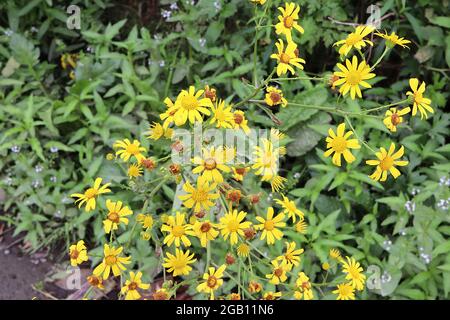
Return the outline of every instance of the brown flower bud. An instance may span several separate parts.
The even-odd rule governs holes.
[[[172,175],[178,175],[181,171],[181,166],[177,164],[172,164],[169,166],[169,170]]]
[[[225,257],[225,261],[227,265],[231,265],[234,264],[235,260],[234,256],[230,253],[227,253]]]
[[[237,189],[232,189],[227,192],[226,199],[234,203],[239,204],[239,202],[241,198],[241,191]]]
[[[141,165],[145,168],[150,171],[156,168],[156,163],[153,159],[149,158],[147,159],[142,159],[141,161]]]
[[[184,150],[184,146],[180,140],[176,140],[171,146],[172,150],[173,150],[177,152],[182,152]]]
[[[197,217],[199,219],[203,218],[206,215],[206,211],[204,209],[200,209],[200,210],[194,213],[195,217]]]
[[[255,229],[252,227],[250,227],[244,230],[244,236],[246,240],[251,240],[255,237],[256,233]]]

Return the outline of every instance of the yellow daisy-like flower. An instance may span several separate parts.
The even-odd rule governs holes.
[[[180,246],[182,242],[185,247],[191,246],[191,243],[187,236],[188,235],[193,236],[196,234],[192,230],[192,225],[185,223],[185,215],[177,211],[175,216],[169,216],[166,223],[162,225],[161,230],[163,232],[168,232],[168,235],[164,239],[163,243],[170,246],[174,243],[176,247]]]
[[[144,229],[150,229],[153,227],[154,221],[153,217],[149,214],[142,214],[142,213],[137,215],[137,221],[141,224]]]
[[[267,244],[271,245],[275,243],[276,240],[279,240],[283,237],[283,233],[278,228],[286,227],[286,223],[283,221],[285,217],[284,213],[280,213],[274,217],[274,209],[270,206],[267,211],[266,219],[262,217],[256,216],[256,220],[262,224],[255,225],[256,230],[262,230],[261,239],[262,240],[266,239]]]
[[[283,195],[282,196],[283,200],[277,199],[274,201],[278,204],[284,209],[283,212],[284,213],[288,215],[288,220],[290,217],[295,224],[296,218],[296,216],[299,216],[300,220],[304,220],[304,214],[301,210],[296,207],[295,202],[291,200],[287,197]]]
[[[121,294],[126,294],[125,299],[126,300],[137,300],[141,298],[141,295],[138,290],[139,289],[147,290],[150,286],[150,284],[146,284],[142,282],[141,277],[142,279],[142,271],[141,273],[140,271],[135,274],[134,272],[130,272],[129,275],[129,279],[127,279],[124,285],[121,289]]]
[[[188,194],[184,195],[180,195],[179,198],[187,208],[193,208],[194,212],[198,212],[202,209],[207,210],[214,205],[213,201],[219,198],[219,193],[215,192],[216,188],[216,184],[214,183],[210,184],[205,177],[199,176],[197,179],[197,183],[194,188],[188,180],[183,186],[183,190]]]
[[[423,97],[424,92],[426,86],[424,81],[421,84],[419,88],[419,80],[416,78],[412,78],[408,81],[412,90],[407,92],[405,95],[410,96],[414,99],[413,102],[412,115],[415,116],[419,110],[422,120],[424,116],[427,120],[428,115],[427,112],[434,113],[434,109],[430,106],[431,100],[427,98]]]
[[[298,266],[300,262],[300,256],[304,251],[305,250],[301,248],[299,249],[294,249],[296,248],[296,244],[293,240],[292,242],[285,242],[286,246],[286,252],[282,255],[277,257],[276,259],[280,261],[284,262],[287,268],[287,271],[291,271],[294,266]]]
[[[266,274],[266,278],[271,280],[269,282],[272,284],[277,285],[286,281],[287,277],[286,273],[288,270],[288,268],[283,260],[280,264],[276,259],[271,261],[272,266],[272,273],[268,274]]]
[[[257,4],[264,5],[267,0],[250,0],[252,3]]]
[[[118,156],[126,162],[131,158],[129,157],[135,157],[139,164],[144,157],[143,153],[147,152],[145,148],[140,146],[140,142],[138,140],[134,140],[132,144],[129,139],[125,139],[123,140],[118,140],[113,144],[113,148],[118,148],[121,150],[116,151],[116,155]]]
[[[252,293],[259,293],[263,289],[263,285],[262,287],[261,283],[254,281],[250,281],[248,287],[249,292]]]
[[[93,287],[103,290],[104,289],[103,280],[102,278],[94,275],[91,275],[86,278],[88,283]]]
[[[304,66],[300,63],[305,63],[305,60],[298,57],[298,53],[297,46],[294,42],[288,40],[286,48],[284,48],[284,44],[283,40],[279,39],[276,45],[278,52],[271,55],[270,57],[278,61],[276,72],[278,76],[285,75],[289,70],[292,74],[296,74],[293,66],[297,67],[303,71]]]
[[[114,202],[108,199],[106,201],[106,206],[109,211],[107,217],[107,219],[103,220],[104,230],[107,235],[113,230],[117,230],[120,223],[123,223],[124,225],[128,225],[129,220],[125,217],[133,214],[132,210],[126,206],[122,207],[122,202],[120,201]]]
[[[165,288],[160,288],[154,292],[152,296],[153,300],[169,300],[170,298],[170,292]]]
[[[112,246],[110,247],[107,243],[104,246],[104,257],[102,262],[94,269],[93,274],[97,276],[103,275],[104,280],[108,279],[111,271],[112,270],[114,276],[119,276],[122,272],[126,270],[126,268],[124,265],[132,263],[130,262],[131,257],[123,257],[119,256],[123,250],[123,247],[116,248]]]
[[[407,44],[411,43],[412,42],[408,40],[398,36],[395,32],[393,32],[389,35],[386,30],[385,33],[376,32],[375,35],[376,35],[386,40],[386,46],[390,47],[391,48],[395,46],[396,45],[402,46],[404,48],[408,48]]]
[[[263,295],[263,299],[266,300],[276,300],[276,299],[281,297],[282,295],[282,293],[280,292],[274,292],[270,291],[268,292]]]
[[[177,248],[176,249],[175,256],[168,252],[166,254],[167,257],[164,258],[165,262],[161,265],[166,268],[168,272],[173,272],[173,276],[184,275],[188,275],[193,268],[189,265],[196,261],[196,259],[193,252],[190,256],[190,251],[188,250],[185,252]]]
[[[244,112],[240,110],[237,110],[233,112],[233,129],[237,130],[241,129],[245,132],[244,133],[248,135],[250,132],[251,131],[248,125],[248,121],[245,117],[245,113]]]
[[[300,6],[294,3],[290,2],[291,3],[285,3],[285,8],[279,6],[278,9],[281,13],[278,17],[279,22],[275,26],[276,34],[284,34],[289,42],[292,40],[292,30],[295,29],[301,33],[304,34],[304,29],[299,25],[297,21],[299,17]]]
[[[350,95],[353,101],[357,95],[361,99],[362,97],[360,86],[365,88],[369,88],[373,87],[366,81],[364,81],[375,77],[375,74],[370,72],[371,70],[370,66],[366,64],[364,60],[358,63],[358,58],[353,55],[351,63],[349,59],[346,59],[345,64],[346,66],[340,63],[337,63],[337,67],[341,70],[334,72],[334,76],[340,78],[333,82],[333,86],[341,86],[339,91],[344,97],[350,90]]]
[[[270,86],[266,88],[266,90],[265,101],[267,105],[271,106],[281,105],[282,107],[286,107],[288,103],[286,99],[284,98],[282,90],[275,88],[277,87]]]
[[[142,167],[138,164],[132,164],[128,167],[127,174],[131,180],[131,178],[135,178],[141,176],[142,176],[143,171]]]
[[[234,180],[239,181],[243,181],[243,179],[245,175],[250,169],[251,168],[245,167],[232,167],[232,176]]]
[[[280,192],[280,190],[284,189],[284,183],[287,179],[281,176],[277,175],[275,176],[274,176],[270,183],[271,185],[272,192]]]
[[[295,225],[295,227],[297,232],[301,234],[306,234],[308,225],[307,224],[305,221],[301,221],[299,222]]]
[[[214,298],[214,293],[223,283],[223,274],[226,268],[226,264],[222,264],[217,270],[213,267],[210,267],[207,273],[204,273],[203,278],[204,282],[203,282],[197,286],[197,291],[199,292],[203,292],[207,294],[210,294],[210,299],[213,300]]]
[[[108,187],[111,183],[107,183],[101,186],[102,178],[96,178],[92,187],[87,189],[83,194],[76,193],[69,195],[74,198],[79,198],[75,201],[75,205],[78,201],[78,207],[80,208],[85,202],[86,204],[85,211],[88,212],[96,208],[96,197],[102,194],[112,192]]]
[[[179,108],[175,105],[171,99],[167,97],[164,101],[166,105],[167,109],[164,113],[160,114],[160,119],[164,121],[162,125],[164,129],[168,129],[169,125],[173,123],[174,121],[174,116],[176,112],[177,112]]]
[[[278,167],[278,161],[280,154],[280,148],[275,148],[272,142],[266,139],[262,139],[263,146],[254,146],[253,156],[255,156],[254,163],[252,169],[256,170],[255,175],[262,175],[262,181],[269,181],[273,179],[273,177],[277,175]]]
[[[194,86],[190,86],[188,90],[182,90],[178,96],[176,100],[174,105],[177,110],[175,112],[173,117],[176,126],[180,126],[186,123],[187,120],[194,125],[195,121],[201,122],[203,121],[202,114],[206,115],[210,115],[210,111],[205,107],[213,107],[211,100],[208,98],[201,98],[205,90],[200,90],[196,91]]]
[[[334,43],[334,45],[341,46],[339,49],[339,54],[343,55],[347,55],[352,48],[360,49],[368,44],[369,45],[373,46],[373,42],[363,39],[368,35],[376,29],[372,26],[356,26],[355,31],[349,34],[346,39]]]
[[[298,277],[296,281],[296,289],[294,293],[294,297],[298,300],[302,299],[307,300],[312,300],[314,297],[311,284],[309,280],[309,277],[303,272],[298,272]]]
[[[244,236],[244,230],[251,227],[251,222],[247,221],[243,222],[247,214],[246,212],[242,211],[238,212],[236,209],[227,213],[222,217],[220,219],[219,229],[221,229],[221,233],[225,240],[227,240],[229,236],[231,245],[237,244],[239,236]]]
[[[85,245],[84,240],[79,240],[77,243],[70,246],[69,251],[70,261],[72,266],[76,266],[83,263],[83,262],[88,261],[88,257],[87,250]]]
[[[244,243],[242,243],[237,247],[236,251],[239,256],[244,257],[248,257],[250,253],[250,246]]]
[[[192,162],[198,166],[191,171],[195,174],[199,174],[209,182],[222,183],[223,179],[221,172],[225,172],[227,173],[231,171],[229,167],[225,164],[234,158],[234,154],[221,146],[217,148],[213,146],[208,149],[202,147],[202,157],[193,157]]]
[[[394,178],[395,179],[402,174],[400,172],[395,166],[404,166],[408,165],[409,161],[404,161],[396,160],[403,156],[404,152],[404,148],[402,145],[397,152],[394,153],[395,149],[394,143],[391,143],[388,153],[383,147],[380,148],[380,152],[376,152],[377,160],[367,160],[365,164],[377,166],[375,172],[369,177],[376,181],[386,181],[389,171]]]
[[[364,289],[364,283],[365,285],[366,276],[361,272],[363,272],[363,268],[361,267],[359,262],[357,262],[352,256],[351,258],[347,256],[346,259],[347,261],[342,260],[342,266],[343,264],[342,270],[346,275],[345,279],[351,281],[349,282],[356,290],[360,291]]]
[[[231,109],[231,105],[226,105],[224,100],[218,100],[215,105],[215,106],[212,107],[212,114],[210,123],[212,124],[216,124],[216,128],[232,128],[234,124],[234,117],[233,113]]]
[[[195,234],[199,239],[202,246],[202,247],[206,247],[208,242],[213,240],[219,235],[219,231],[216,230],[217,225],[214,224],[208,220],[201,221],[197,220],[194,224],[193,226],[193,230]]]
[[[335,260],[340,260],[342,259],[341,254],[339,250],[335,248],[331,248],[333,249],[330,249],[329,254],[330,257]]]
[[[165,134],[165,130],[163,126],[159,123],[153,122],[150,127],[150,128],[148,132],[148,138],[154,140],[159,140]]]
[[[336,290],[332,291],[332,293],[337,294],[337,300],[355,300],[354,288],[353,288],[351,284],[347,283],[342,283],[344,284],[338,284]]]
[[[348,139],[354,132],[350,131],[345,132],[345,123],[341,123],[337,128],[336,135],[331,127],[328,131],[329,136],[326,139],[328,151],[324,152],[324,156],[327,157],[334,153],[332,159],[332,163],[337,166],[341,166],[341,155],[343,155],[346,162],[351,163],[356,159],[350,151],[349,149],[360,149],[361,147],[359,144],[358,139]]]
[[[385,118],[383,122],[388,129],[392,132],[396,132],[397,130],[397,126],[403,122],[403,118],[402,116],[410,112],[412,110],[408,107],[399,111],[398,112],[396,108],[390,108],[390,110],[387,110],[385,114]]]

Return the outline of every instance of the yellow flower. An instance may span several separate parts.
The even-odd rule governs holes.
[[[275,87],[271,86],[270,86],[266,88],[266,90],[265,101],[267,105],[272,106],[280,105],[280,103],[282,107],[286,107],[288,103],[286,99],[284,98],[283,93],[283,92]]]
[[[272,273],[268,274],[266,274],[266,278],[271,280],[269,282],[272,284],[277,285],[286,281],[287,279],[286,271],[288,271],[288,268],[283,260],[280,264],[277,260],[272,260],[271,263],[273,267],[272,268]]]
[[[162,224],[161,231],[163,232],[167,232],[169,233],[164,239],[163,243],[170,246],[174,243],[176,247],[180,246],[182,242],[185,247],[191,246],[191,243],[187,236],[188,235],[192,236],[196,234],[192,230],[192,225],[188,224],[185,224],[185,214],[179,213],[181,212],[176,212],[176,216],[169,216],[166,224]]]
[[[131,178],[135,178],[141,176],[142,176],[142,174],[143,170],[141,166],[137,164],[132,164],[128,167],[127,174],[131,180]]]
[[[232,167],[232,173],[233,173],[232,177],[237,181],[243,181],[244,175],[251,169],[247,167]]]
[[[298,222],[295,226],[297,232],[302,234],[306,234],[307,228],[308,226],[306,222],[305,221],[302,221]]]
[[[298,23],[300,7],[294,3],[290,2],[291,3],[285,3],[285,8],[279,7],[278,8],[282,15],[279,15],[278,18],[279,22],[275,26],[276,30],[276,34],[284,34],[288,41],[292,41],[292,30],[295,29],[303,34],[304,30]]]
[[[297,214],[302,221],[304,218],[304,213],[296,207],[294,201],[289,200],[287,196],[282,195],[283,200],[277,199],[274,201],[278,204],[284,209],[283,212],[284,213],[288,215],[288,218],[292,218],[293,222],[295,223]]]
[[[275,293],[271,291],[268,292],[263,295],[263,299],[266,300],[276,300],[276,299],[281,297],[281,292],[275,292]]]
[[[116,155],[120,156],[120,158],[127,162],[130,158],[130,157],[134,156],[136,159],[139,164],[143,158],[145,158],[143,154],[141,154],[146,152],[145,148],[140,146],[140,142],[138,140],[134,140],[132,144],[129,139],[125,139],[123,140],[118,140],[114,143],[113,148],[120,148],[121,150],[116,151]]]
[[[244,230],[251,226],[251,222],[247,221],[243,222],[247,214],[246,212],[242,211],[238,212],[236,209],[227,213],[222,217],[220,219],[219,229],[221,229],[221,233],[225,240],[227,240],[229,236],[231,245],[236,244],[239,236],[244,236]]]
[[[174,119],[175,125],[180,126],[186,123],[187,119],[192,125],[196,121],[201,122],[203,121],[202,114],[210,115],[210,111],[206,107],[213,107],[211,100],[208,98],[201,98],[205,90],[199,90],[196,92],[194,86],[190,86],[188,90],[182,90],[178,96],[175,102],[175,108],[177,109],[174,114]]]
[[[94,269],[93,273],[95,276],[99,276],[103,274],[103,279],[106,280],[109,276],[112,269],[112,271],[114,276],[118,276],[121,275],[122,271],[126,270],[125,264],[131,264],[130,257],[123,257],[119,256],[123,250],[123,247],[116,248],[112,246],[110,247],[107,243],[104,246],[104,257],[102,262]]]
[[[243,243],[241,243],[237,248],[237,254],[242,257],[248,257],[250,253],[250,248],[247,244]]]
[[[149,214],[138,214],[137,219],[137,221],[141,224],[144,229],[150,229],[153,227],[154,221],[153,217]],[[167,220],[166,221],[167,223]]]
[[[128,225],[129,220],[125,217],[133,214],[129,207],[126,206],[122,207],[122,202],[120,201],[114,202],[108,199],[106,201],[106,206],[109,211],[107,217],[107,219],[103,220],[104,229],[105,233],[109,234],[113,229],[113,231],[118,229],[118,225],[121,223]]]
[[[266,139],[262,139],[263,146],[255,145],[253,153],[255,157],[254,162],[252,169],[256,170],[255,175],[262,175],[262,181],[269,181],[273,179],[273,177],[277,175],[278,167],[278,159],[280,155],[280,148],[275,148],[272,142]]]
[[[264,5],[267,0],[250,0],[252,3],[257,4]]]
[[[220,195],[214,192],[216,188],[216,184],[214,183],[210,184],[204,176],[198,176],[196,187],[193,187],[188,180],[183,186],[183,190],[188,194],[184,195],[180,195],[179,198],[187,208],[193,208],[194,212],[198,212],[202,208],[207,210],[215,204],[212,200],[216,200]]]
[[[267,210],[266,220],[262,217],[256,216],[256,220],[262,224],[255,225],[256,230],[262,230],[261,239],[262,240],[266,239],[268,245],[275,244],[275,240],[279,240],[283,237],[283,233],[278,229],[286,226],[286,223],[284,222],[285,214],[281,213],[274,217],[274,209],[270,206]]]
[[[245,132],[244,133],[248,135],[250,133],[250,129],[248,126],[248,121],[245,117],[245,113],[243,111],[237,110],[233,112],[233,129],[237,130],[241,129]]]
[[[165,263],[161,264],[167,269],[168,272],[173,272],[173,276],[184,275],[188,275],[192,269],[192,268],[189,264],[195,263],[196,259],[193,252],[190,256],[190,251],[188,250],[184,253],[181,249],[176,248],[175,256],[168,252],[166,254]]]
[[[88,261],[88,256],[86,247],[83,240],[79,240],[77,243],[70,246],[69,251],[70,261],[72,266],[76,266],[83,263],[83,262]]]
[[[341,155],[343,155],[346,162],[351,163],[356,160],[355,158],[349,149],[361,149],[357,139],[348,139],[354,132],[350,131],[345,132],[345,123],[341,123],[337,128],[336,135],[331,127],[328,131],[329,136],[326,138],[327,146],[328,150],[324,154],[325,157],[329,157],[333,152],[332,163],[338,166],[341,166]]]
[[[351,284],[347,283],[342,283],[344,284],[338,284],[336,290],[332,291],[332,293],[337,294],[337,300],[355,300],[354,288],[353,288]]]
[[[142,272],[138,271],[135,275],[134,271],[129,273],[129,277],[130,279],[126,281],[124,285],[121,289],[121,294],[126,294],[125,299],[126,300],[137,300],[141,298],[141,296],[137,289],[141,289],[145,290],[149,289],[150,285],[148,284],[142,283],[141,276],[142,278]]]
[[[157,123],[153,122],[148,132],[148,137],[149,139],[158,140],[164,135],[165,131],[163,127],[160,123]]]
[[[295,70],[292,66],[298,67],[299,69],[303,70],[304,66],[300,64],[306,61],[298,57],[298,53],[297,46],[294,42],[288,40],[286,48],[284,48],[284,43],[280,38],[276,44],[278,50],[277,54],[273,53],[270,57],[277,60],[278,62],[276,71],[278,76],[285,75],[289,70],[293,74],[295,74]]]
[[[231,105],[225,105],[225,101],[223,100],[218,100],[215,105],[215,106],[212,107],[212,114],[210,123],[212,124],[216,123],[216,128],[231,128],[233,127],[234,117],[233,113],[231,110]]]
[[[191,171],[195,174],[201,174],[208,182],[223,183],[223,178],[221,172],[230,172],[230,168],[225,164],[232,160],[234,156],[231,152],[227,152],[227,150],[220,146],[216,149],[213,145],[210,149],[202,148],[202,157],[193,157],[192,162],[198,166]]]
[[[167,289],[163,288],[160,288],[154,292],[152,296],[153,300],[169,300],[170,298],[170,293]]]
[[[422,82],[419,88],[419,80],[416,78],[412,78],[408,81],[413,92],[409,91],[405,95],[410,96],[414,99],[413,103],[412,114],[414,117],[419,109],[421,115],[421,119],[428,117],[427,111],[431,113],[435,113],[433,109],[430,105],[431,104],[431,100],[427,98],[423,97],[425,90],[425,82]]]
[[[298,277],[296,281],[296,289],[294,293],[294,297],[298,300],[302,299],[307,300],[311,300],[314,298],[312,289],[311,288],[311,284],[309,280],[309,278],[305,273],[301,272],[298,272]]]
[[[286,252],[282,255],[277,257],[276,259],[282,261],[286,266],[288,271],[292,270],[293,266],[298,266],[300,262],[300,255],[305,251],[302,249],[294,249],[296,248],[296,244],[293,240],[292,242],[285,242],[286,246]]]
[[[369,88],[373,87],[369,83],[364,81],[375,77],[375,74],[370,72],[371,70],[370,66],[366,64],[364,60],[358,64],[358,58],[354,55],[351,62],[347,58],[345,62],[346,66],[340,63],[337,63],[337,67],[341,70],[334,73],[339,79],[333,82],[333,86],[341,86],[339,92],[345,96],[350,90],[350,95],[353,100],[355,99],[356,95],[362,99],[362,95],[360,87]]]
[[[375,28],[371,26],[357,26],[354,32],[350,33],[345,40],[338,41],[333,45],[341,45],[339,50],[339,54],[343,55],[347,55],[352,48],[360,49],[368,44],[374,46],[372,42],[363,38],[375,30]]]
[[[362,273],[363,269],[360,265],[360,263],[356,261],[353,257],[351,258],[347,256],[346,259],[347,261],[342,260],[343,267],[342,270],[346,275],[345,279],[350,281],[349,284],[351,284],[356,290],[360,291],[364,289],[364,287],[366,276]]]
[[[104,289],[103,280],[102,278],[94,275],[91,275],[87,277],[87,282],[93,287],[95,287],[102,290]]]
[[[322,262],[322,268],[324,271],[328,271],[330,268],[330,264],[328,262],[324,262],[323,264]]]
[[[241,295],[238,293],[230,293],[228,296],[228,300],[241,300]]]
[[[395,46],[395,45],[399,45],[403,47],[404,48],[409,46],[405,45],[411,43],[410,41],[398,36],[395,32],[393,32],[389,35],[386,30],[385,33],[376,32],[375,35],[385,39],[386,41],[386,46],[390,47],[391,48]]]
[[[199,239],[202,246],[202,247],[206,247],[208,242],[215,239],[218,236],[219,232],[215,229],[217,226],[209,221],[209,220],[202,221],[196,220],[193,226],[193,230],[195,234]]]
[[[95,209],[96,205],[96,197],[102,194],[112,192],[108,187],[111,183],[107,183],[100,187],[103,178],[96,178],[93,187],[87,189],[83,194],[77,193],[71,194],[71,197],[78,198],[75,202],[75,204],[79,201],[78,205],[79,209],[85,202],[86,204],[85,211],[88,212]]]
[[[386,111],[385,116],[386,118],[382,121],[391,132],[396,132],[397,130],[397,126],[403,122],[403,118],[402,116],[410,112],[411,109],[408,107],[399,111],[398,112],[396,108],[389,108],[391,109]]]
[[[213,300],[214,298],[214,291],[216,291],[223,283],[223,274],[226,268],[226,264],[222,264],[217,270],[213,267],[210,267],[207,273],[204,273],[203,278],[205,281],[197,286],[197,291],[199,292],[203,292],[207,294],[210,294],[210,299]]]
[[[160,119],[165,121],[163,123],[163,128],[166,129],[174,122],[174,116],[177,111],[178,111],[179,107],[180,106],[175,106],[175,105],[171,99],[167,97],[164,101],[166,105],[167,109],[164,113],[160,114]]]
[[[331,250],[330,248],[329,255],[330,257],[335,260],[341,260],[342,258],[341,259],[341,254],[339,250],[334,248],[332,248]]]
[[[283,189],[284,189],[284,183],[287,179],[281,176],[277,175],[273,177],[270,183],[271,185],[272,192],[278,192]]]
[[[250,281],[249,284],[248,289],[250,293],[259,293],[263,288],[261,284],[255,281]]]
[[[380,148],[380,152],[376,152],[376,156],[379,160],[367,160],[365,164],[377,166],[375,172],[369,177],[376,181],[386,181],[389,171],[394,178],[395,179],[402,174],[400,172],[395,166],[405,166],[410,162],[406,161],[402,161],[396,160],[403,156],[404,152],[404,147],[402,146],[398,151],[394,153],[395,149],[394,143],[391,143],[390,147],[387,153],[383,147]]]

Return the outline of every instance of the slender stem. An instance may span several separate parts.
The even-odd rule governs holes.
[[[375,150],[370,147],[367,143],[367,142],[363,140],[359,137],[350,120],[346,115],[345,118],[345,119],[348,124],[358,140],[366,147],[374,153],[375,153]]]
[[[273,78],[272,81],[282,81],[299,80],[305,80],[318,81],[322,81],[325,79],[322,77],[316,77],[298,76],[300,77],[284,78]]]
[[[393,103],[390,104],[377,107],[362,111],[365,113],[365,114],[380,110],[384,109],[401,104],[409,101],[409,99],[406,99]]]
[[[389,49],[390,48],[386,46],[385,49],[382,54],[371,68],[371,70],[374,70],[376,66],[380,63],[388,51]]]
[[[244,292],[253,300],[255,300],[255,299],[250,292],[235,279],[231,274],[226,271],[224,271],[224,274],[231,280]],[[219,268],[217,267],[219,266],[215,265],[216,268]]]
[[[235,105],[235,109],[236,108],[244,104],[257,95],[269,82],[276,71],[276,68],[274,68],[267,78],[264,80],[263,84],[255,88],[255,90],[248,96],[243,100],[239,102]]]

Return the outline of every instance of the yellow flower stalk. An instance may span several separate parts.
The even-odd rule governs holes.
[[[293,29],[294,29],[303,34],[305,30],[299,25],[297,21],[299,17],[300,6],[292,2],[288,2],[290,3],[285,3],[285,8],[279,6],[278,9],[281,13],[278,17],[279,22],[275,26],[276,34],[284,34],[288,41],[292,41],[292,33]]]
[[[277,60],[278,64],[276,70],[277,75],[280,76],[286,74],[289,70],[292,75],[296,73],[294,69],[293,66],[303,70],[303,64],[306,63],[304,59],[298,57],[298,53],[297,46],[294,42],[288,40],[286,48],[285,48],[283,40],[279,39],[276,45],[278,52],[271,55],[270,57]]]
[[[375,30],[375,28],[371,26],[365,25],[367,26],[357,26],[353,32],[348,35],[346,39],[338,41],[333,45],[340,46],[339,51],[339,55],[347,55],[353,47],[359,50],[367,45],[373,46],[373,42],[363,39]]]
[[[276,240],[280,240],[283,236],[283,232],[278,228],[282,228],[286,226],[286,223],[283,221],[285,217],[284,213],[280,213],[274,217],[274,210],[271,206],[267,210],[266,218],[261,217],[257,216],[256,219],[261,224],[255,225],[255,230],[262,230],[261,239],[262,240],[266,239],[267,245],[273,245]]]
[[[244,222],[245,216],[246,218],[247,213],[243,211],[238,212],[236,209],[227,213],[222,217],[220,218],[219,229],[221,229],[221,233],[226,241],[229,237],[231,245],[237,244],[239,236],[244,237],[244,229],[250,228],[252,222],[246,221]]]
[[[427,111],[431,113],[435,113],[433,109],[430,105],[431,104],[431,100],[427,98],[423,97],[424,92],[426,86],[424,81],[421,84],[419,88],[419,80],[416,78],[410,78],[409,82],[412,92],[408,91],[405,95],[410,96],[414,99],[413,100],[412,115],[415,116],[419,110],[422,119],[428,117]]]
[[[107,219],[103,220],[103,224],[105,233],[108,234],[113,230],[113,231],[118,229],[118,225],[121,223],[128,226],[129,219],[125,217],[133,214],[132,210],[127,206],[123,206],[121,201],[114,202],[108,199],[106,201],[106,206],[109,211],[107,217]]]
[[[104,246],[104,257],[102,262],[94,269],[93,274],[96,276],[101,276],[102,274],[104,280],[108,279],[111,271],[115,277],[116,277],[122,274],[122,271],[126,271],[126,267],[124,265],[131,263],[131,257],[123,257],[119,255],[123,252],[123,247],[116,248],[112,246],[110,247],[107,243]]]
[[[167,257],[164,258],[165,263],[162,264],[164,268],[166,268],[169,273],[173,272],[173,276],[184,275],[188,275],[192,269],[190,265],[196,261],[196,258],[194,258],[194,253],[190,254],[190,252],[188,249],[185,253],[180,249],[176,248],[175,255],[174,255],[169,252],[165,253]]]
[[[341,123],[337,128],[336,134],[331,127],[328,131],[329,136],[326,138],[327,146],[328,150],[324,154],[325,157],[329,157],[333,153],[332,161],[335,166],[341,166],[341,156],[343,156],[346,162],[351,163],[356,159],[351,152],[350,149],[361,149],[359,143],[357,139],[348,139],[354,132],[350,131],[345,132],[345,123]]]
[[[76,266],[81,264],[86,261],[88,261],[88,258],[87,249],[85,245],[84,240],[79,240],[77,243],[70,246],[69,251],[70,261],[72,266]]]
[[[376,181],[382,181],[382,182],[387,180],[388,173],[389,171],[394,178],[395,179],[402,174],[400,172],[395,166],[406,166],[410,162],[406,161],[398,160],[403,156],[404,152],[404,148],[402,145],[396,153],[395,151],[395,144],[392,142],[388,151],[382,147],[381,147],[379,152],[376,153],[377,160],[367,160],[366,164],[370,165],[377,166],[375,172],[369,177]]]
[[[180,247],[181,243],[187,247],[191,246],[191,243],[187,236],[193,236],[196,234],[192,230],[192,225],[185,223],[185,214],[178,212],[177,211],[175,216],[169,216],[166,224],[162,224],[161,231],[164,232],[168,232],[167,236],[164,238],[163,243],[170,247],[174,243],[176,247]]]
[[[78,207],[80,208],[85,202],[86,204],[85,211],[88,212],[96,208],[96,197],[102,194],[111,192],[112,191],[108,188],[111,183],[107,183],[101,186],[102,178],[96,178],[92,187],[87,189],[83,194],[79,193],[76,193],[69,195],[74,198],[79,198],[75,201],[75,205],[78,201]]]
[[[357,57],[353,55],[351,63],[348,58],[345,62],[345,67],[342,63],[337,63],[337,67],[341,70],[333,73],[338,79],[333,82],[333,86],[341,86],[338,91],[345,97],[349,91],[352,100],[353,99],[357,96],[362,99],[362,94],[360,86],[366,88],[370,88],[372,87],[369,83],[365,81],[375,77],[375,73],[371,73],[371,69],[369,65],[363,60],[359,63]]]
[[[217,270],[213,267],[209,268],[207,273],[204,273],[203,278],[204,282],[203,282],[197,286],[197,291],[199,292],[203,292],[210,295],[210,299],[213,300],[214,298],[214,293],[223,283],[223,274],[226,268],[226,264],[222,264]]]
[[[146,290],[150,288],[150,285],[148,284],[143,283],[141,279],[142,277],[142,271],[141,273],[140,271],[136,273],[132,272],[129,273],[129,279],[126,280],[124,285],[121,289],[121,294],[125,294],[125,300],[138,300],[141,298],[141,294],[139,293],[138,289],[141,289]]]

